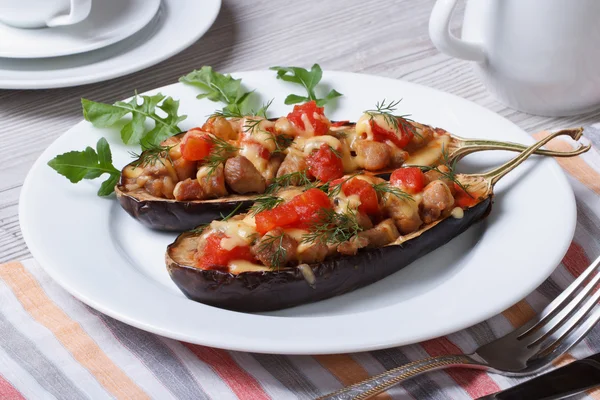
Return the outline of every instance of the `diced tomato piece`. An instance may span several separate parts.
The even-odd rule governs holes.
[[[301,228],[307,228],[318,219],[320,210],[325,209],[332,209],[331,199],[321,190],[313,188],[293,198],[289,204],[294,207],[295,211],[298,216],[298,220],[294,227]]]
[[[349,123],[351,121],[347,120],[343,120],[341,121],[332,122],[331,124],[331,127],[340,127],[345,125]]]
[[[370,124],[373,135],[373,140],[381,142],[388,140],[392,141],[399,149],[404,149],[410,141],[414,135],[412,131],[404,126],[401,122],[398,122],[398,132],[388,130],[378,125],[374,120],[370,120]]]
[[[455,192],[454,197],[455,201],[455,205],[463,209],[468,208],[474,206],[478,202],[476,196],[471,195],[467,193],[464,189],[459,186],[458,184],[454,183]]]
[[[264,234],[277,227],[290,226],[298,222],[299,218],[298,214],[296,212],[295,208],[288,203],[282,204],[270,210],[266,210],[259,213],[255,216],[256,229],[260,234]]]
[[[371,214],[375,214],[379,212],[379,207],[377,193],[371,184],[361,179],[353,178],[343,184],[341,189],[346,196],[358,195],[361,203],[358,209],[360,213]]]
[[[260,234],[264,234],[277,227],[290,228],[307,228],[318,218],[320,209],[332,209],[331,201],[325,193],[318,189],[312,188],[303,193],[296,196],[289,201],[270,210],[262,211],[255,216],[256,229]]]
[[[317,136],[326,134],[329,130],[330,122],[325,116],[323,107],[317,107],[316,102],[314,101],[310,101],[300,105],[295,105],[292,112],[288,114],[287,119],[298,128],[305,131],[309,130],[305,125],[305,119],[301,116],[306,115],[306,119],[311,124],[314,131],[314,135]]]
[[[206,238],[206,242],[203,253],[198,259],[198,266],[203,269],[222,269],[228,266],[229,262],[235,260],[255,261],[249,246],[237,246],[229,250],[225,249],[221,247],[221,240],[228,237],[223,233],[215,233],[210,235]]]
[[[187,132],[184,136],[181,142],[181,153],[183,158],[188,161],[198,161],[202,160],[209,155],[213,147],[213,143],[208,133],[202,131],[197,129],[194,129]]]
[[[311,152],[307,158],[308,172],[317,179],[322,182],[328,182],[343,176],[344,172],[342,160],[334,153],[328,144],[323,143],[318,150]]]
[[[398,187],[402,189],[411,194],[415,194],[421,192],[425,186],[426,178],[424,174],[419,167],[406,167],[404,168],[400,168],[396,170],[391,174],[390,181],[391,185]]]

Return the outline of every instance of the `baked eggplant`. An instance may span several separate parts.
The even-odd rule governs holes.
[[[149,228],[166,231],[174,231],[181,232],[228,214],[235,209],[241,212],[247,211],[260,194],[255,193],[243,194],[229,194],[204,200],[192,200],[180,201],[151,194],[143,187],[130,188],[127,184],[126,171],[140,164],[141,159],[148,156],[143,152],[139,159],[134,161],[123,168],[120,182],[115,188],[115,192],[121,207],[134,218]],[[467,139],[452,135],[444,131],[436,130],[442,133],[439,139],[434,140],[428,145],[413,151],[404,162],[404,165],[427,165],[434,166],[440,163],[443,148],[446,150],[444,161],[452,163],[471,153],[489,150],[523,151],[526,147],[520,144],[477,139]],[[537,150],[536,154],[559,157],[568,157],[580,154],[590,148],[583,146],[571,152],[556,152],[544,150]],[[348,132],[356,128],[354,123],[335,123],[337,131]],[[393,169],[368,172],[380,177],[387,178]],[[168,140],[180,141],[185,131]]]
[[[389,244],[375,248],[361,248],[353,255],[328,257],[321,262],[301,264],[296,266],[272,269],[267,267],[233,273],[229,270],[199,268],[196,262],[206,256],[199,253],[197,244],[204,231],[200,230],[182,233],[166,250],[166,265],[171,278],[188,298],[209,305],[230,310],[245,312],[260,312],[278,310],[325,299],[355,290],[380,280],[398,271],[419,258],[445,244],[487,216],[492,208],[494,186],[498,181],[546,143],[559,135],[568,135],[577,141],[583,132],[579,129],[556,132],[531,146],[514,159],[495,169],[483,174],[454,174],[457,184],[468,185],[468,192],[474,196],[471,203],[422,226],[416,231],[400,236]]]

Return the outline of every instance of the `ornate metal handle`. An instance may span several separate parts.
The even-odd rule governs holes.
[[[364,400],[376,395],[392,387],[401,382],[426,372],[457,366],[464,367],[474,367],[485,368],[485,366],[467,355],[451,355],[425,359],[413,362],[390,370],[369,379],[347,387],[335,392],[316,399],[319,400]]]

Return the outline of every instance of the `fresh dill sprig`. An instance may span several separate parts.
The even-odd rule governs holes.
[[[330,145],[329,144],[329,148],[331,151],[336,157],[341,159],[342,157],[341,153],[336,149],[334,148]]]
[[[227,221],[234,216],[235,216],[240,209],[243,203],[241,201],[230,213],[225,216],[221,213],[221,221]],[[203,224],[187,232],[195,234],[200,234],[208,227],[209,227],[210,223],[206,223],[208,224]]]
[[[168,160],[172,165],[172,161],[169,152],[174,146],[166,146],[151,144],[146,144],[141,154],[136,153],[132,151],[129,152],[132,158],[136,158],[137,160],[130,164],[133,165],[131,166],[144,168],[150,165],[154,165],[158,162],[163,165],[164,165],[163,159]]]
[[[333,210],[329,209],[322,209],[316,222],[309,228],[309,232],[303,235],[302,239],[302,243],[320,243],[325,245],[332,244],[339,244],[347,241],[364,230],[358,222],[356,211],[349,209],[343,213],[337,213]]]
[[[312,184],[311,180],[307,177],[306,171],[298,171],[286,174],[276,177],[270,185],[266,188],[266,193],[273,193],[283,188],[291,186],[304,186]]]
[[[387,124],[391,126],[396,132],[400,132],[401,128],[409,131],[416,136],[421,137],[421,135],[417,132],[415,127],[411,124],[412,120],[408,118],[411,114],[399,115],[395,115],[398,104],[403,100],[391,101],[387,104],[385,98],[381,102],[377,102],[375,109],[367,110],[363,112],[368,115],[372,123],[376,115],[382,115]]]
[[[270,260],[270,268],[275,269],[275,268],[279,269],[285,261],[287,257],[287,249],[283,246],[283,242],[285,235],[283,231],[280,235],[274,235],[268,234],[263,237],[260,242],[258,249],[258,253],[269,252],[273,252]]]
[[[459,159],[455,159],[450,163],[450,157],[448,152],[444,145],[442,145],[442,158],[441,156],[442,163],[439,165],[434,167],[428,166],[419,166],[420,169],[425,172],[428,171],[435,171],[454,183],[458,186],[468,195],[472,198],[475,198],[468,192],[468,186],[461,183],[456,176],[456,164]],[[442,165],[447,167],[449,171],[443,171],[438,168]]]
[[[283,198],[275,196],[261,196],[257,198],[256,197],[255,202],[249,211],[250,215],[255,215],[263,211],[269,210],[274,208],[283,202],[284,200]]]
[[[387,193],[400,199],[411,201],[415,201],[412,196],[406,192],[396,187],[392,186],[387,182],[383,182],[371,185],[378,195],[382,196]]]
[[[213,146],[213,147],[210,153],[205,159],[203,165],[204,166],[208,167],[207,177],[209,177],[215,172],[219,165],[225,162],[230,156],[230,154],[235,152],[239,150],[239,148],[231,144],[225,140],[213,135],[209,135],[209,139]]]

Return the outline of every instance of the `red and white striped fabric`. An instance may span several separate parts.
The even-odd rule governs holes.
[[[431,356],[472,351],[476,347],[510,331],[526,321],[553,299],[600,254],[600,154],[594,149],[581,157],[557,160],[568,174],[577,198],[578,224],[573,242],[561,264],[547,281],[525,299],[493,318],[463,331],[414,345],[364,353],[321,356],[285,356],[233,352],[180,342],[151,334],[119,322],[88,307],[71,296],[50,279],[33,259],[0,265],[0,399],[239,399],[311,399],[407,362]],[[379,395],[378,399],[472,399],[512,386],[520,380],[475,371],[455,369],[431,373],[407,382],[387,393]],[[587,338],[556,364],[561,364],[600,351],[600,327],[596,327]],[[600,148],[600,130],[589,126],[584,134]],[[568,141],[554,140],[547,148],[562,150],[572,148]],[[600,399],[600,391],[589,391],[585,397]]]

